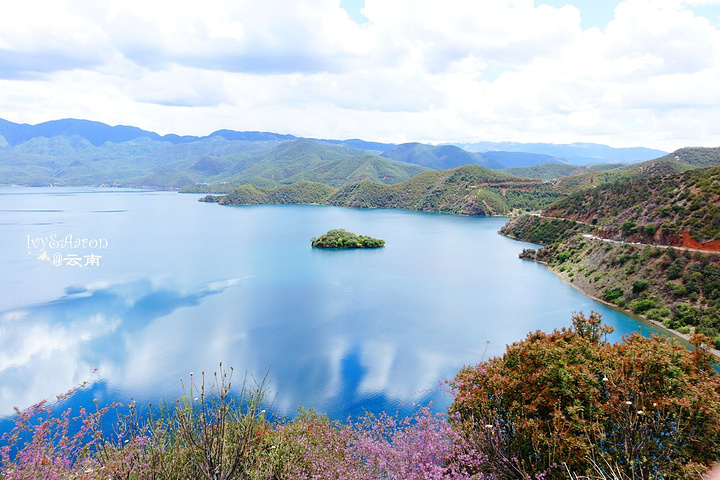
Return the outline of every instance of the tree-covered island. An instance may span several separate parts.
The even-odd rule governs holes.
[[[313,237],[311,240],[312,247],[319,248],[375,248],[384,247],[385,241],[382,239],[378,239],[363,235],[356,235],[355,233],[349,232],[343,229],[332,229],[318,238]]]

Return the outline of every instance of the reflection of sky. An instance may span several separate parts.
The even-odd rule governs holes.
[[[507,343],[523,338],[529,331],[568,325],[572,311],[598,309],[620,334],[638,327],[634,321],[583,297],[540,266],[516,258],[523,245],[496,235],[504,219],[479,219],[386,210],[366,211],[324,207],[224,207],[196,202],[196,197],[170,193],[60,190],[66,194],[6,195],[31,189],[0,189],[1,212],[0,267],[7,273],[0,280],[0,416],[89,380],[96,383],[92,394],[106,400],[153,402],[180,394],[180,380],[192,372],[214,372],[220,363],[261,378],[269,370],[270,385],[277,394],[275,411],[292,414],[298,406],[311,407],[337,418],[367,410],[389,409],[442,396],[437,390],[440,379],[452,377],[462,366],[501,353]],[[27,253],[25,237],[56,233],[109,239],[100,267],[56,267]],[[337,226],[387,239],[386,248],[372,251],[322,251],[309,248],[309,239]]]

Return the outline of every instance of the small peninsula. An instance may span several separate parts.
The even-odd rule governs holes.
[[[318,238],[313,237],[311,240],[312,247],[316,248],[337,249],[360,248],[377,248],[384,247],[385,243],[384,239],[378,239],[363,235],[356,235],[355,233],[349,232],[343,229],[332,229]]]

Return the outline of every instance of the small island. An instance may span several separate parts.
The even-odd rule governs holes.
[[[333,229],[318,238],[313,237],[311,240],[312,247],[317,248],[343,249],[352,248],[375,248],[384,247],[385,241],[382,239],[378,239],[345,231],[344,229]]]

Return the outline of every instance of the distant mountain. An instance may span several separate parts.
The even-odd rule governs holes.
[[[251,142],[265,142],[269,141],[282,142],[294,140],[298,138],[292,135],[280,134],[265,132],[258,132],[254,131],[248,132],[241,132],[229,130],[218,130],[209,135],[209,137],[215,137],[217,136],[222,137],[228,140],[235,140]]]
[[[182,193],[229,193],[231,187],[236,188],[243,184],[266,187],[292,183],[302,180],[323,183],[337,188],[364,179],[368,179],[383,183],[399,183],[427,169],[416,165],[399,162],[373,155],[365,154],[362,150],[303,139],[283,143],[256,157],[248,157],[230,167],[225,159],[218,158],[204,158],[191,169],[217,173],[225,169],[225,173],[220,177],[230,179],[204,186],[183,188]]]
[[[225,139],[250,142],[285,141],[298,139],[294,136],[265,132],[240,132],[229,130],[219,130],[207,136],[181,136],[173,134],[162,136],[156,133],[129,126],[110,126],[101,122],[73,119],[65,119],[46,122],[35,125],[19,124],[0,119],[0,133],[7,141],[9,145],[15,146],[37,137],[51,138],[61,136],[81,136],[97,147],[107,142],[120,143],[143,138],[175,144],[194,142],[214,137],[221,137]]]
[[[384,152],[381,156],[394,160],[418,165],[437,170],[444,170],[454,168],[468,164],[482,166],[486,168],[497,169],[503,168],[503,165],[478,154],[466,151],[456,146],[448,145],[436,146],[418,143],[405,143],[392,148]]]
[[[112,127],[102,123],[85,120],[69,119],[57,120],[41,123],[37,125],[17,124],[0,119],[0,133],[11,146],[16,146],[35,138],[40,137],[50,138],[62,136],[68,137],[77,136],[84,138],[93,145],[97,147],[107,142],[120,143],[143,137],[159,141],[162,137],[156,133],[129,126],[118,126]]]
[[[172,188],[213,179],[224,166],[233,166],[247,158],[269,149],[274,145],[260,142],[228,141],[221,137],[213,137],[191,142],[174,144],[142,137],[120,143],[105,142],[97,148],[82,136],[35,137],[13,147],[0,149],[0,184],[37,185],[103,185],[146,186]],[[214,157],[215,163],[214,167],[209,166]]]
[[[518,176],[532,178],[539,178],[545,180],[551,180],[563,177],[575,176],[593,172],[599,172],[625,166],[621,164],[601,164],[585,166],[580,166],[562,163],[546,163],[538,165],[506,168],[502,171]]]
[[[569,169],[560,166],[575,154],[594,155],[593,162],[608,156],[624,161],[662,152],[648,149],[618,149],[592,144],[565,145],[502,143],[467,144],[474,148],[490,148],[485,154],[467,151],[452,145],[435,146],[416,143],[397,145],[361,140],[316,140],[269,132],[218,130],[207,136],[162,135],[130,126],[112,126],[87,120],[65,119],[46,122],[37,125],[19,124],[0,119],[0,184],[39,185],[109,185],[178,188],[199,184],[214,192],[249,184],[261,187],[272,187],[301,180],[320,182],[339,187],[366,179],[388,184],[405,181],[425,168],[444,170],[470,164],[495,169],[522,165],[529,168],[543,162],[557,165],[514,173],[545,179],[557,178],[557,172],[568,173]],[[673,159],[676,171],[717,161],[717,149],[682,149],[675,154],[680,160]],[[589,167],[596,174],[565,180],[556,186],[565,193],[625,176],[627,172],[610,170],[602,177],[595,172],[599,167]]]
[[[351,139],[349,140],[316,140],[322,143],[328,143],[328,144],[344,146],[363,150],[365,151],[382,153],[395,147],[397,144],[391,144],[374,142],[370,142],[358,139]]]
[[[324,162],[284,180],[283,183],[304,180],[323,183],[335,187],[340,187],[363,180],[367,179],[386,184],[395,184],[408,179],[428,169],[420,166],[396,161],[372,155],[363,155]]]
[[[484,154],[491,151],[520,152],[548,155],[578,165],[585,165],[595,163],[634,163],[654,159],[666,155],[665,151],[641,147],[625,148],[615,148],[603,145],[590,143],[557,144],[537,143],[497,142],[477,142],[475,143],[458,143],[452,144],[469,151]]]
[[[257,176],[280,182],[326,162],[334,161],[339,159],[362,155],[364,151],[345,147],[329,145],[306,139],[299,139],[281,143],[268,151],[251,160],[252,165],[244,165],[231,169],[230,173],[237,173],[237,179]]]
[[[487,151],[482,153],[483,157],[492,160],[503,166],[501,168],[526,167],[549,163],[566,164],[570,163],[566,160],[547,155],[533,153],[521,152],[493,151]]]

